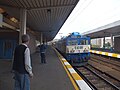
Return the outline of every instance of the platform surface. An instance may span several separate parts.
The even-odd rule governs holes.
[[[31,90],[75,90],[75,87],[74,89],[73,85],[70,80],[59,59],[58,56],[57,56],[55,51],[49,46],[47,48],[46,55],[46,59],[47,63],[45,64],[40,63],[40,54],[38,52],[32,55],[32,63],[34,76],[32,80],[31,78]],[[12,62],[11,61],[1,60],[0,61],[0,90],[13,90],[14,82],[14,80],[12,78],[13,74],[9,71],[11,71]]]

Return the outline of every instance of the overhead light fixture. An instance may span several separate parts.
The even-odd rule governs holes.
[[[10,20],[16,23],[19,21],[15,18],[13,17],[11,18],[10,19]]]
[[[47,9],[47,13],[51,13],[51,9]]]
[[[47,17],[48,20],[48,28],[51,29],[51,9],[47,9],[47,12],[48,16],[47,14],[48,18]]]

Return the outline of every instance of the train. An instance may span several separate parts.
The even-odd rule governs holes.
[[[54,45],[57,50],[63,55],[70,64],[72,64],[72,66],[79,66],[86,65],[88,61],[90,58],[90,37],[81,35],[79,32],[74,32],[72,33],[68,36],[59,40],[60,41],[55,42],[55,45]]]

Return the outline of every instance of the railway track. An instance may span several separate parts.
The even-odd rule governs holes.
[[[107,66],[120,72],[120,62],[115,60],[110,59],[112,60],[108,59],[106,59],[106,58],[94,55],[91,55],[91,59],[90,60],[101,64]]]
[[[75,67],[75,69],[83,78],[90,86],[93,90],[120,90],[120,81],[115,79],[115,78],[112,77],[106,74],[105,74],[99,70],[88,64],[88,65],[81,67]]]

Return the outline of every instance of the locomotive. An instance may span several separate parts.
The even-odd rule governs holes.
[[[65,38],[63,38],[55,43],[55,48],[67,59],[65,60],[69,60],[67,61],[74,66],[81,66],[87,64],[87,63],[90,58],[90,37],[84,36],[77,32],[74,32],[72,33],[68,36]]]

